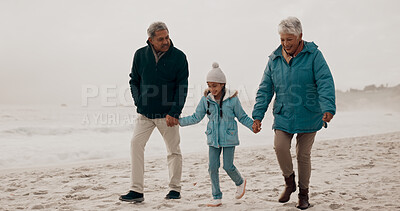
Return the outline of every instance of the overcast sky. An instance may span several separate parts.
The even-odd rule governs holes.
[[[315,42],[323,53],[331,69],[337,89],[361,88],[370,84],[387,84],[391,86],[399,84],[400,74],[398,62],[400,45],[399,31],[400,33],[400,1],[377,0],[373,1],[361,0],[354,1],[350,0],[334,1],[325,0],[289,1],[241,0],[201,0],[159,1],[107,0],[0,0],[0,104],[81,104],[82,87],[90,85],[100,87],[115,86],[119,89],[125,89],[128,84],[133,52],[146,44],[148,25],[155,21],[163,21],[168,25],[174,45],[186,53],[190,67],[189,83],[194,89],[205,86],[205,76],[210,69],[212,62],[217,61],[226,75],[230,87],[247,90],[250,97],[260,82],[268,57],[280,44],[277,26],[281,19],[291,16],[297,16],[302,22],[304,40]]]

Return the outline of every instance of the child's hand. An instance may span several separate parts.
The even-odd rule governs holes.
[[[261,121],[259,120],[255,120],[254,119],[252,128],[254,133],[256,133],[260,132],[261,128]]]

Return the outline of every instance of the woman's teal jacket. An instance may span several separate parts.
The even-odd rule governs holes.
[[[291,133],[301,133],[314,132],[320,130],[323,125],[322,117],[324,112],[329,112],[334,115],[336,111],[335,100],[335,90],[333,78],[329,68],[322,54],[317,45],[312,42],[304,42],[304,48],[296,57],[292,58],[288,64],[282,54],[282,46],[280,46],[269,56],[269,60],[256,96],[256,101],[252,115],[253,119],[262,120],[273,97],[275,94],[275,100],[273,106],[274,123],[272,128],[277,129]]]

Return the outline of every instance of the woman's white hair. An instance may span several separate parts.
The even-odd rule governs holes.
[[[300,36],[298,35],[302,34],[302,27],[301,23],[299,19],[295,17],[289,17],[287,18],[282,20],[278,26],[278,30],[279,34],[293,34],[297,36]]]
[[[169,31],[165,23],[161,22],[155,22],[151,24],[147,30],[147,33],[149,37],[153,38],[155,36],[155,32],[157,31],[166,30],[169,32]]]

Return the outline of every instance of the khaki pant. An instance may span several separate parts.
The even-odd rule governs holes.
[[[314,140],[316,135],[316,131],[312,133],[298,133],[296,137],[297,141],[296,145],[296,149],[298,168],[299,187],[302,189],[308,188],[311,174],[311,151]],[[293,169],[292,159],[290,151],[291,145],[291,141],[294,135],[280,130],[275,130],[274,147],[276,154],[278,162],[283,173],[283,176],[287,178],[294,172]]]
[[[181,188],[180,181],[181,183],[182,167],[182,157],[180,147],[179,125],[172,127],[167,126],[165,118],[151,119],[139,114],[139,115],[135,124],[133,137],[131,141],[131,190],[141,193],[143,193],[144,187],[144,152],[145,146],[149,138],[155,127],[159,130],[165,142],[168,154],[167,157],[169,173],[169,186],[171,190],[180,192]]]

